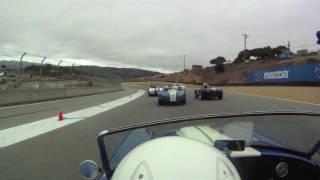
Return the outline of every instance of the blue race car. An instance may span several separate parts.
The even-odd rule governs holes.
[[[158,93],[158,103],[159,105],[170,104],[186,104],[186,94],[185,90],[181,87],[179,87],[176,89],[167,87],[163,89],[165,90],[163,91]]]

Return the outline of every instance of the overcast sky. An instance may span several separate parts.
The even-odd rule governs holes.
[[[10,56],[18,53],[10,49],[15,49],[34,53],[50,57],[49,62],[53,63],[59,59],[63,59],[66,66],[74,62],[78,64],[92,64],[106,66],[131,67],[137,67],[156,70],[181,70],[183,66],[183,54],[187,55],[187,66],[189,67],[193,64],[209,65],[209,60],[216,56],[224,56],[232,60],[236,57],[238,52],[243,48],[243,40],[242,33],[249,33],[248,44],[248,49],[270,45],[285,45],[289,39],[294,49],[304,48],[317,49],[315,32],[320,30],[319,16],[320,8],[320,0],[50,0],[0,0],[0,54]],[[40,61],[40,57],[26,56],[34,61]]]

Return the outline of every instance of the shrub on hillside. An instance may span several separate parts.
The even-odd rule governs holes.
[[[215,69],[216,73],[221,73],[225,72],[224,64],[221,63],[220,65],[220,63],[215,65]]]
[[[306,61],[308,63],[313,63],[320,62],[320,59],[319,58],[315,58],[311,57],[312,58],[307,58]]]

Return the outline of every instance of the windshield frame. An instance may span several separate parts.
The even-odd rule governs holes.
[[[158,125],[170,124],[179,122],[198,121],[210,118],[213,119],[223,118],[244,117],[262,116],[277,115],[281,116],[282,115],[298,115],[313,116],[320,117],[320,113],[316,112],[307,111],[303,112],[295,111],[273,111],[269,112],[265,111],[255,111],[251,112],[229,113],[212,114],[200,115],[181,117],[172,118],[159,120],[155,121],[139,123],[120,127],[102,131],[99,135],[98,138],[98,145],[100,152],[100,156],[102,165],[107,177],[111,177],[112,176],[112,172],[108,159],[108,155],[106,151],[105,145],[104,138],[109,135],[126,131],[153,126]]]

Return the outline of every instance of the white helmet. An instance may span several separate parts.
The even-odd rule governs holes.
[[[205,83],[203,83],[203,87],[206,88],[210,87],[209,86],[209,84]]]
[[[119,164],[113,175],[112,180],[179,180],[186,179],[213,180],[240,180],[240,176],[231,162],[223,153],[208,144],[184,137],[174,136],[169,137],[162,137],[149,141],[138,146],[126,155],[124,159]]]

